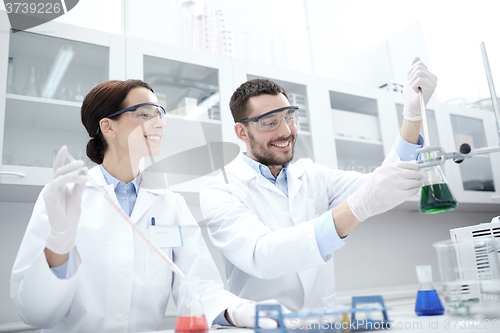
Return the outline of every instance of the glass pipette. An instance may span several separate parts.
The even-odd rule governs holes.
[[[92,177],[86,172],[87,178],[94,188],[104,195],[104,197],[108,202],[123,218],[132,228],[146,243],[149,246],[166,262],[169,267],[182,278],[184,279],[185,275],[175,263],[169,258],[154,244],[146,237],[139,230],[130,220],[123,212],[120,208],[115,205],[112,200],[102,186],[98,185]],[[66,158],[71,162],[75,161],[68,151]]]
[[[422,92],[422,90],[419,86],[418,91],[419,99],[420,103],[421,115],[422,119],[422,123],[424,138],[424,147],[428,147],[430,145],[427,121],[426,111],[425,107],[425,103]]]

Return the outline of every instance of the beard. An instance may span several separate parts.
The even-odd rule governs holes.
[[[269,166],[270,165],[285,165],[293,159],[294,153],[294,147],[296,139],[296,135],[291,135],[287,137],[277,138],[274,142],[290,140],[291,149],[285,152],[285,156],[280,156],[275,152],[271,151],[271,141],[266,144],[258,143],[252,135],[251,133],[248,133],[249,137],[251,151],[253,155],[259,163]]]

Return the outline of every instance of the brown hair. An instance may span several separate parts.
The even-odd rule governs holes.
[[[230,101],[230,107],[232,114],[235,123],[244,119],[247,112],[247,105],[249,98],[260,95],[265,94],[276,95],[283,94],[289,100],[287,93],[280,85],[270,80],[266,79],[254,79],[246,82],[240,85],[233,94]]]
[[[130,80],[122,81],[115,80],[104,82],[96,86],[86,95],[81,108],[81,120],[91,138],[87,144],[86,151],[87,156],[94,162],[98,164],[102,164],[105,152],[107,148],[107,144],[101,132],[96,135],[99,125],[100,120],[115,112],[124,108],[123,104],[130,90],[134,88],[141,87],[147,88],[153,92],[153,89],[146,83],[140,80]]]

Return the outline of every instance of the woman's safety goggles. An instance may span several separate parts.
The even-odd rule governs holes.
[[[136,122],[148,122],[153,125],[157,119],[164,121],[166,113],[165,109],[161,105],[153,103],[143,103],[132,106],[129,107],[111,114],[104,118],[110,118],[115,117],[123,113],[128,112],[130,120]],[[98,128],[96,132],[96,136],[100,131],[100,127],[98,124]]]
[[[295,106],[288,106],[286,107],[280,108],[263,114],[257,117],[249,118],[239,121],[240,123],[244,123],[252,121],[256,129],[263,131],[271,131],[277,129],[280,125],[283,118],[288,126],[296,126],[299,120],[298,117],[298,111],[299,107]]]

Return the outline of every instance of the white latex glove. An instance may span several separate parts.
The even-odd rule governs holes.
[[[405,118],[411,121],[417,121],[421,120],[421,116],[420,103],[418,93],[418,88],[421,88],[424,100],[426,105],[434,92],[437,85],[437,77],[429,71],[425,64],[417,57],[413,61],[409,71],[407,77],[403,90],[404,107],[403,112],[404,118]]]
[[[53,166],[54,172],[52,181],[48,184],[43,196],[46,207],[50,225],[50,231],[46,239],[46,247],[53,252],[59,254],[66,254],[74,247],[76,239],[76,231],[80,216],[82,196],[87,178],[86,173],[87,169],[84,165],[84,161],[75,161],[65,165],[64,164],[67,153],[67,147],[63,146],[58,153]]]
[[[247,302],[240,304],[236,306],[230,307],[227,310],[230,320],[233,325],[237,327],[248,328],[254,328],[255,324],[256,304],[279,304],[279,302],[273,299],[267,300],[256,303],[257,302]],[[278,323],[274,320],[270,318],[259,318],[259,327],[265,329],[274,329],[278,327]],[[281,309],[282,313],[290,313],[290,310],[285,307],[281,304]]]
[[[417,164],[412,162],[397,162],[377,168],[370,176],[366,183],[356,192],[351,195],[347,198],[347,202],[352,212],[359,221],[363,221],[372,216],[383,213],[393,208],[401,203],[405,200],[417,194],[422,185],[422,175]]]

